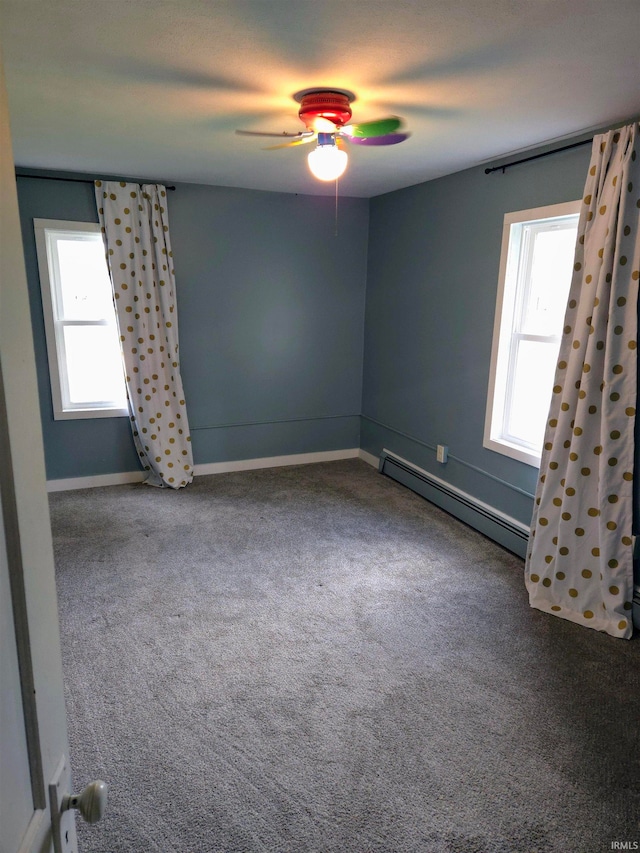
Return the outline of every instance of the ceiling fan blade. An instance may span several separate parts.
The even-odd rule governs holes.
[[[393,133],[382,136],[378,136],[367,138],[347,137],[348,142],[352,144],[374,146],[392,145],[400,143],[406,140],[411,135],[407,133]]]
[[[290,141],[275,145],[267,146],[262,150],[274,150],[291,147],[312,142],[316,140],[318,134],[312,133],[314,134],[308,134]]]
[[[372,121],[349,125],[342,128],[341,132],[350,138],[368,138],[377,137],[393,133],[402,126],[402,119],[395,116],[391,116],[386,118]]]
[[[294,133],[285,132],[275,133],[254,131],[242,130],[236,129],[235,133],[238,135],[257,136],[261,137],[292,138],[300,138],[314,135],[314,131],[302,131]]]

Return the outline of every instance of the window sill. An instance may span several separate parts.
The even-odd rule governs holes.
[[[501,440],[490,438],[482,442],[485,448],[517,460],[538,469],[540,468],[541,460],[541,456],[536,453],[521,446],[507,441],[503,439]]]
[[[129,413],[128,409],[116,408],[101,408],[97,409],[89,408],[84,409],[60,410],[54,410],[54,420],[73,420],[84,419],[105,418],[128,417]]]

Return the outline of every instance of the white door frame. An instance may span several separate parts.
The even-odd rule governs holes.
[[[11,755],[14,766],[0,768],[1,790],[10,790],[14,779],[30,779],[30,789],[20,801],[28,805],[20,809],[4,808],[0,853],[47,853],[53,849],[48,785],[58,779],[65,794],[71,790],[54,567],[35,362],[8,115],[7,99],[0,55],[0,498],[5,547],[1,563],[11,591],[16,643],[2,658],[0,689],[17,698],[13,707],[23,704],[27,767],[15,765],[26,752],[9,749],[10,744],[2,743],[4,755]],[[65,812],[63,823],[63,853],[76,853],[74,812]],[[19,664],[19,683],[15,666],[4,665],[11,655]],[[5,725],[1,725],[0,738],[9,738]],[[9,848],[3,838],[13,839]]]

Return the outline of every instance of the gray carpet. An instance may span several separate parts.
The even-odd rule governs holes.
[[[97,776],[110,784],[110,804],[102,824],[78,825],[82,853],[586,853],[606,853],[614,842],[640,842],[640,643],[614,639],[530,609],[522,581],[523,562],[359,460],[197,478],[186,490],[175,492],[134,485],[53,494],[51,498],[72,763],[78,787]]]

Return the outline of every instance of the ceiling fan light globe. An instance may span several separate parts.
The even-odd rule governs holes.
[[[333,181],[339,178],[345,172],[348,161],[348,156],[346,152],[338,148],[334,145],[322,145],[310,152],[308,156],[308,164],[311,172],[318,180],[327,181]]]

